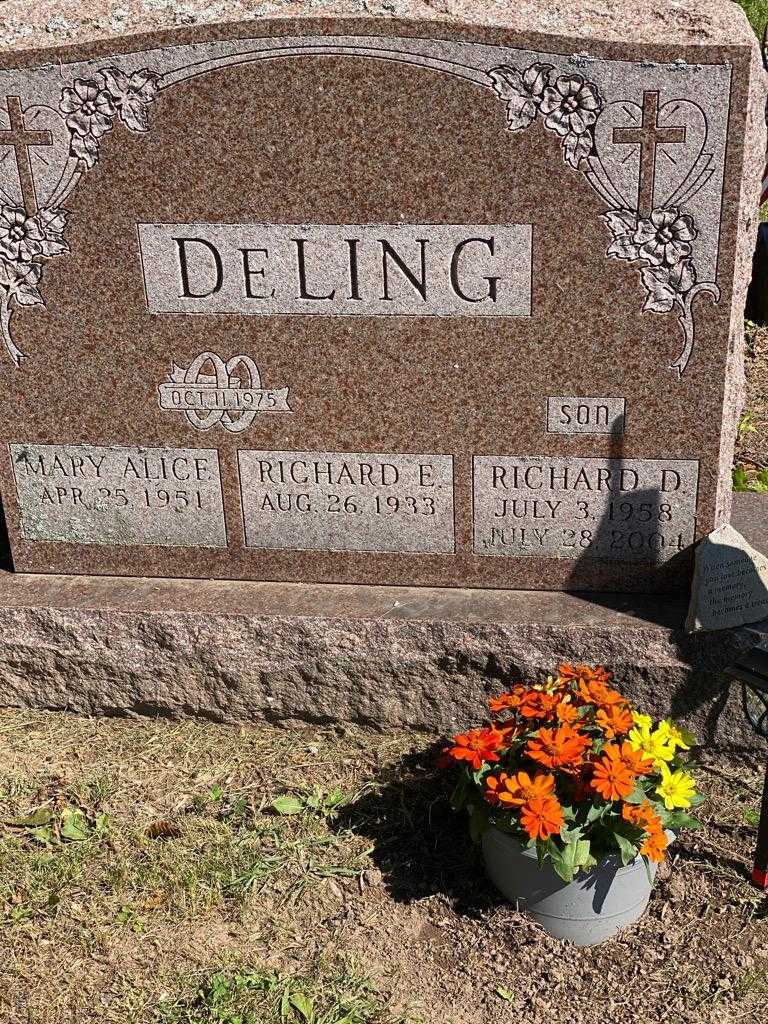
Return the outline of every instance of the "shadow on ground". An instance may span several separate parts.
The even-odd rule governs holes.
[[[371,858],[382,873],[382,881],[392,899],[398,902],[411,903],[438,894],[448,898],[455,913],[473,917],[502,902],[484,875],[480,849],[470,841],[465,813],[454,813],[449,804],[451,783],[435,765],[441,747],[436,744],[426,750],[408,754],[388,769],[385,777],[353,803],[344,808],[337,821],[338,829],[351,829],[370,840],[372,845]]]

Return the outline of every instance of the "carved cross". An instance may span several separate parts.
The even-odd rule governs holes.
[[[639,212],[641,216],[649,216],[653,209],[656,168],[656,147],[662,144],[682,144],[686,142],[686,127],[673,127],[663,128],[658,125],[659,91],[645,91],[643,95],[642,124],[639,128],[615,128],[613,134],[614,143],[635,144],[641,147],[640,181],[639,194]]]
[[[16,96],[9,96],[6,101],[10,124],[10,130],[0,130],[0,146],[11,146],[15,152],[22,196],[22,205],[29,215],[35,214],[38,208],[30,157],[30,147],[35,146],[45,147],[54,146],[52,132],[45,130],[39,131],[29,130],[25,128],[20,98]]]

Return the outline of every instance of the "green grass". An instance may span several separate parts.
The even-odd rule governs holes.
[[[225,904],[244,905],[269,885],[281,900],[293,899],[326,877],[357,877],[364,867],[359,853],[345,845],[345,835],[328,831],[327,824],[348,797],[339,789],[327,793],[318,787],[255,802],[247,791],[226,791],[218,786],[193,796],[181,813],[169,818],[135,822],[104,813],[102,794],[112,786],[107,779],[97,793],[85,784],[67,788],[61,796],[38,806],[28,806],[21,786],[11,780],[5,783],[4,834],[0,849],[6,870],[0,876],[0,923],[10,924],[55,914],[62,900],[75,898],[80,891],[97,890],[111,894],[103,912],[117,922],[139,927],[145,907],[162,908],[177,918],[187,919]]]
[[[765,27],[768,22],[768,0],[738,0],[739,4],[744,10],[752,26],[759,38],[762,38]]]
[[[225,969],[208,978],[190,995],[184,995],[173,1000],[161,1000],[154,1009],[154,1020],[159,1024],[283,1024],[407,1024],[411,1018],[390,1015],[368,978],[351,962],[341,960],[330,968],[320,967],[309,974],[289,974],[255,968]]]

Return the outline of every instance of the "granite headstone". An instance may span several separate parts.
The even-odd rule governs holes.
[[[440,9],[413,1],[366,13],[353,3],[226,4],[226,23],[179,25],[172,12],[124,2],[51,26],[46,2],[0,50],[0,326],[4,404],[0,477],[15,569],[25,571],[519,588],[676,591],[689,584],[693,545],[728,517],[732,447],[741,394],[741,320],[759,175],[761,70],[746,21],[734,5],[707,0],[618,4],[601,15],[544,1],[499,5],[479,1]],[[189,0],[186,20],[203,20],[207,4]]]

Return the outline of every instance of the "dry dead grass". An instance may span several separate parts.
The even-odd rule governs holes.
[[[0,714],[0,957],[4,966],[0,1019],[9,1024],[76,1024],[97,1021],[119,1024],[367,1024],[421,1020],[428,1024],[500,1024],[516,1017],[583,1024],[675,1021],[681,1024],[764,1024],[768,987],[768,901],[746,883],[763,765],[744,755],[709,752],[705,757],[706,830],[679,842],[673,866],[658,883],[648,914],[634,929],[603,946],[583,951],[561,946],[497,898],[485,882],[461,821],[449,813],[425,737],[297,727],[244,729],[189,723],[82,719],[71,715],[8,711]]]

